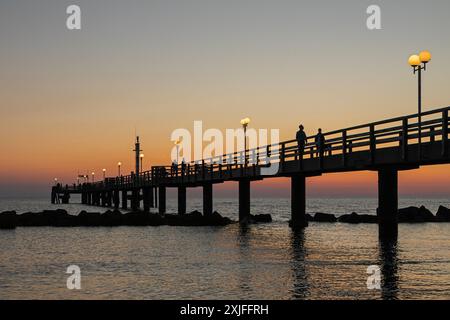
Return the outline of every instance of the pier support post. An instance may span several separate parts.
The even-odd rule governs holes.
[[[250,179],[242,179],[240,180],[239,181],[239,222],[247,222],[248,219],[250,215]]]
[[[178,214],[185,214],[186,212],[186,188],[185,186],[181,186],[179,187],[178,188]]]
[[[154,195],[154,189],[155,188],[151,187],[149,189],[149,196],[150,206],[151,208],[155,208]]]
[[[128,191],[126,190],[122,190],[122,209],[125,209],[126,211],[128,204]]]
[[[117,209],[119,208],[120,204],[120,199],[119,190],[114,190],[113,193],[113,198],[114,208]]]
[[[295,175],[291,177],[291,224],[290,224],[293,229],[298,229],[306,227],[308,223],[306,219],[306,177],[303,175]]]
[[[164,186],[160,186],[159,189],[159,212],[160,214],[164,214],[166,211],[166,187]]]
[[[65,192],[63,195],[62,199],[62,203],[65,204],[69,204],[70,194],[69,192]]]
[[[56,191],[56,187],[52,187],[51,198],[51,203],[54,204],[56,203],[56,197],[57,199]]]
[[[133,211],[139,210],[140,206],[140,190],[138,189],[134,189],[132,190],[131,207]]]
[[[379,225],[379,238],[385,239],[388,238],[396,238],[398,234],[398,171],[394,168],[385,168],[378,170],[378,208],[377,212]]]
[[[150,188],[143,188],[143,207],[145,212],[150,212],[151,200],[151,198],[150,200],[153,190]]]
[[[206,217],[206,215],[211,215],[213,212],[213,184],[211,183],[205,183],[203,186],[203,213]]]
[[[107,200],[105,199],[107,199],[106,192],[100,192],[101,206],[105,207],[106,205]]]
[[[96,191],[92,193],[92,205],[97,206],[101,205],[100,204],[99,198],[100,200],[99,193]]]
[[[86,192],[82,192],[81,195],[81,203],[84,205],[88,204],[87,203],[87,194]]]
[[[106,203],[108,207],[112,207],[112,205],[113,191],[109,190],[106,195],[107,195]]]

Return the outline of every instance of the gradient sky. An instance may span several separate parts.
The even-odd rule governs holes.
[[[254,128],[280,128],[281,139],[292,139],[300,121],[304,124],[308,133],[313,134],[320,125],[325,131],[416,112],[416,80],[407,64],[408,56],[423,49],[432,51],[433,59],[424,77],[424,110],[450,105],[450,4],[449,0],[419,1],[406,0],[386,1],[345,0],[341,1],[230,0],[214,1],[201,0],[123,1],[0,0],[0,196],[47,195],[54,176],[70,184],[79,173],[95,171],[100,177],[102,167],[115,174],[117,161],[123,161],[123,173],[132,170],[133,162],[132,146],[136,129],[141,137],[146,166],[170,163],[170,133],[177,128],[192,128],[193,120],[203,120],[204,126],[222,129],[238,127],[241,117],[250,116]],[[318,196],[376,196],[376,174],[371,172],[326,175],[310,179],[307,193]],[[436,166],[400,173],[400,195],[450,197],[450,166]],[[284,178],[255,183],[254,195],[289,195],[288,183]],[[82,31],[69,31],[66,27],[66,7],[71,4],[80,5],[82,12]],[[369,31],[366,27],[366,8],[372,4],[380,5],[382,12],[382,30]],[[237,187],[233,182],[217,187],[224,194]]]

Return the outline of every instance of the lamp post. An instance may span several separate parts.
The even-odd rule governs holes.
[[[55,185],[57,185],[58,181],[58,178],[54,178]]]
[[[250,122],[250,118],[247,117],[243,119],[240,122],[243,127],[244,133],[244,163],[246,167],[247,165],[247,138],[246,133],[247,127]]]
[[[103,180],[105,180],[106,176],[105,177],[106,171],[105,167],[103,170],[102,168],[103,176]]]
[[[94,183],[95,179],[95,172],[93,172],[91,173],[92,177],[92,183]]]
[[[180,141],[178,140],[177,139],[174,143],[176,147],[177,158],[176,159],[176,163],[178,166],[179,160],[179,147]]]
[[[142,152],[139,157],[140,157],[140,171],[143,172],[143,161],[144,155]]]
[[[421,117],[422,113],[422,99],[421,76],[422,70],[425,71],[427,63],[431,61],[431,56],[430,52],[426,51],[422,51],[417,55],[411,55],[408,61],[411,67],[413,67],[413,73],[418,75],[418,151],[419,161],[421,158],[421,137],[422,121]]]
[[[118,175],[120,178],[121,174],[121,167],[122,163],[120,162],[118,162]]]

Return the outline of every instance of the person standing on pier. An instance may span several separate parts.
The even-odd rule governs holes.
[[[172,163],[171,170],[171,175],[174,176],[178,176],[178,165],[175,159]]]
[[[307,137],[304,131],[304,127],[301,123],[299,126],[299,129],[296,134],[296,138],[298,145],[298,155],[300,160],[303,159],[304,149],[307,142]]]
[[[325,144],[325,138],[323,134],[322,133],[322,129],[320,128],[319,127],[318,132],[315,137],[316,150],[316,154],[317,158],[320,154],[321,158],[323,155]]]

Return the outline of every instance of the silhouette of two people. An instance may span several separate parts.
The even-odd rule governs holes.
[[[308,142],[307,136],[304,130],[304,126],[303,125],[299,125],[299,129],[296,133],[296,138],[298,146],[298,154],[300,159],[304,159],[303,158],[305,147]],[[327,148],[326,143],[325,137],[323,133],[321,128],[319,128],[314,141],[316,149],[315,153],[317,157],[322,156],[323,156],[326,149]]]

